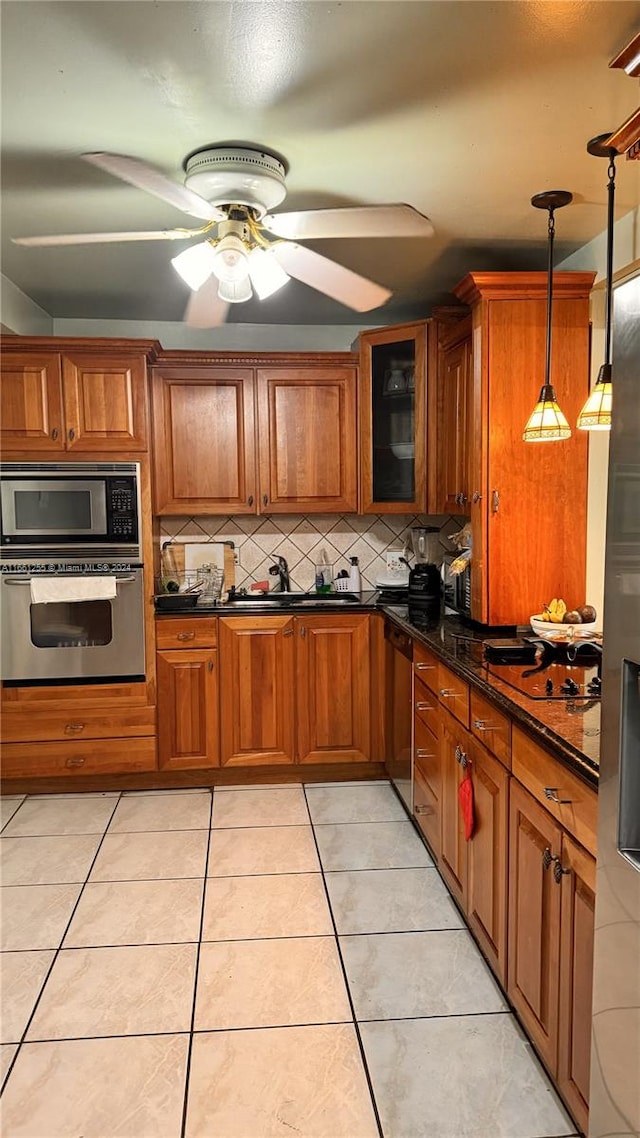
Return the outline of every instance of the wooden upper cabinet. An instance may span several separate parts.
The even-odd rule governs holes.
[[[471,473],[469,460],[471,443],[472,399],[471,320],[467,318],[452,325],[438,325],[437,414],[437,510],[444,513],[468,515],[469,511]]]
[[[221,699],[221,765],[228,766],[290,764],[295,761],[294,619],[287,615],[257,617],[226,617],[219,620],[219,645],[222,682]]]
[[[257,369],[260,479],[260,511],[278,513],[300,510],[307,512],[356,512],[357,506],[356,368],[343,366],[305,368],[305,366]]]
[[[61,360],[58,354],[43,354],[25,351],[21,356],[7,352],[4,345],[0,364],[2,381],[0,387],[0,436],[3,452],[50,452],[57,453],[65,449],[65,431],[63,417]]]
[[[0,399],[2,448],[4,453],[47,456],[72,451],[78,454],[112,454],[147,451],[148,447],[147,360],[153,358],[158,345],[152,341],[11,337],[2,344],[2,379]]]
[[[127,451],[143,451],[148,449],[148,425],[145,357],[80,355],[64,354],[62,361],[62,367],[66,436],[66,448],[84,452]]]
[[[239,514],[256,512],[254,413],[253,371],[247,368],[199,367],[189,363],[188,367],[155,367],[152,381],[153,451],[155,482],[155,509],[157,514]]]
[[[367,614],[296,616],[298,761],[308,763],[345,762],[363,762],[371,759],[371,697],[370,618]]]
[[[375,514],[424,512],[435,505],[435,451],[427,455],[427,419],[431,434],[435,429],[435,384],[429,385],[430,374],[434,373],[435,353],[427,321],[367,331],[360,334],[360,438],[361,460],[361,512]]]
[[[472,310],[472,413],[469,433],[470,511],[473,534],[473,554],[471,566],[472,617],[481,623],[498,626],[523,623],[553,596],[564,596],[569,607],[585,603],[587,466],[587,434],[574,426],[589,389],[589,299],[594,273],[555,273],[551,357],[551,381],[572,430],[571,438],[557,443],[525,443],[521,436],[545,378],[547,282],[545,273],[473,273],[453,290]]]

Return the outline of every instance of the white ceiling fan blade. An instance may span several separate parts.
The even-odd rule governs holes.
[[[407,204],[396,204],[291,212],[265,215],[261,224],[270,232],[282,238],[300,240],[321,238],[362,237],[430,237],[435,230],[429,219]]]
[[[106,243],[186,239],[193,235],[191,230],[184,229],[173,230],[116,232],[106,233],[68,234],[12,238],[12,242],[18,245],[35,247],[50,246],[63,246]]]
[[[351,308],[361,312],[376,308],[385,303],[392,295],[391,291],[367,279],[305,247],[295,243],[286,242],[273,245],[272,252],[287,273],[299,280]]]
[[[221,299],[218,294],[218,279],[212,275],[197,291],[192,293],[185,314],[185,319],[188,326],[195,328],[211,328],[224,324],[230,303]]]
[[[170,180],[161,171],[141,160],[121,155],[100,152],[83,154],[81,157],[86,161],[131,184],[165,201],[186,213],[205,220],[223,220],[225,216],[223,212],[189,189]]]

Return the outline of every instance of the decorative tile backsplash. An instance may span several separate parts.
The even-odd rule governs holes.
[[[399,549],[408,541],[410,527],[417,525],[435,525],[439,527],[443,552],[454,548],[446,538],[461,528],[466,519],[444,515],[430,517],[415,515],[296,515],[160,518],[161,543],[171,539],[181,542],[233,541],[237,550],[236,587],[248,587],[254,582],[268,580],[271,589],[278,586],[278,578],[268,573],[277,556],[285,557],[289,567],[291,587],[298,590],[312,590],[315,582],[314,566],[325,550],[336,576],[341,569],[349,570],[349,557],[358,557],[363,589],[374,588],[377,577],[386,573],[385,552],[389,549]]]

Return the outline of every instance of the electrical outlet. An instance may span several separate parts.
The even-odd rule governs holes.
[[[388,550],[386,553],[386,564],[387,572],[399,574],[405,571],[406,567],[400,559],[404,556],[403,550]]]
[[[234,550],[234,562],[235,566],[240,564],[239,552],[236,548],[236,550]]]

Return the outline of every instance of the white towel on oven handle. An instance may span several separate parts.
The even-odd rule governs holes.
[[[117,593],[115,576],[105,575],[94,576],[35,576],[31,578],[30,588],[32,604],[44,604],[62,602],[75,602],[97,600],[112,599],[116,597]]]

